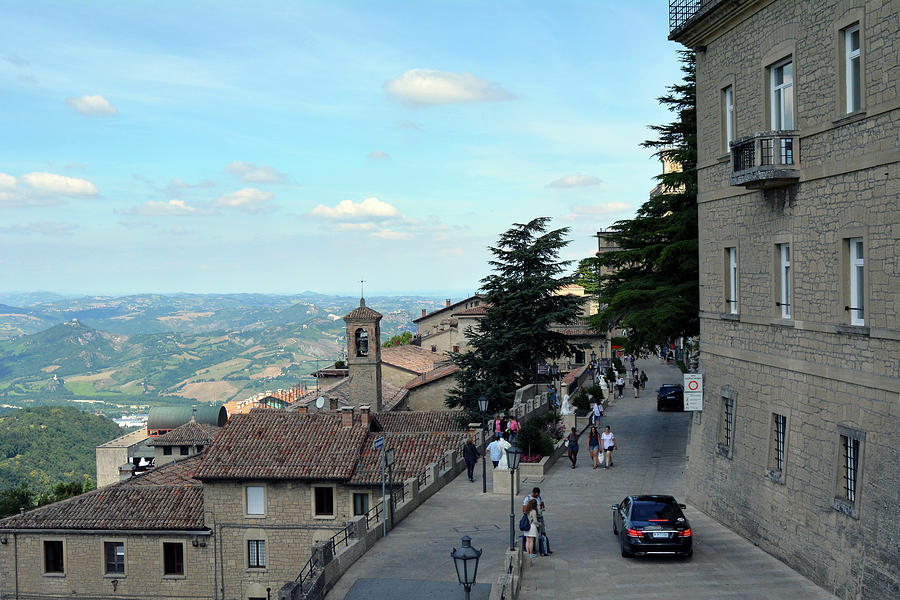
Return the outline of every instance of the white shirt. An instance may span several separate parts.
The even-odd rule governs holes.
[[[621,377],[620,377],[616,379],[616,385],[624,385],[624,379]]]
[[[614,446],[615,444],[615,435],[611,432],[607,433],[603,432],[600,437],[601,437],[602,443],[604,450]]]
[[[600,402],[597,402],[593,404],[593,411],[594,415],[598,417],[602,416],[603,412],[603,408]]]

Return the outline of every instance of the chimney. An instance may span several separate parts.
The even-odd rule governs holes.
[[[341,409],[341,421],[342,427],[347,428],[353,425],[354,410],[352,406],[348,406]]]
[[[422,308],[424,309],[421,309],[421,316],[424,317],[427,315],[426,309]]]
[[[307,414],[308,412],[308,407],[306,406],[298,406],[296,412],[302,414]]]
[[[446,307],[448,307],[448,309],[451,305],[451,301],[450,299],[446,299]]]
[[[360,406],[360,420],[361,424],[368,428],[370,424],[370,408],[369,404],[364,406]]]
[[[335,411],[339,410],[338,409],[338,400],[336,397],[332,397],[329,399],[330,405],[330,410]]]

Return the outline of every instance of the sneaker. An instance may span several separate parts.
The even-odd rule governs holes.
[[[531,553],[530,558],[532,558],[532,559],[537,557],[537,555],[536,554],[532,554]]]

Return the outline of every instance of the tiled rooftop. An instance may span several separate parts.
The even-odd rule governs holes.
[[[490,306],[489,304],[483,304],[478,306],[458,311],[454,311],[451,315],[455,317],[464,316],[482,316],[486,314],[487,310]]]
[[[381,314],[365,305],[365,301],[362,297],[360,301],[360,306],[356,308],[344,317],[345,320],[376,320],[382,318]]]
[[[172,462],[137,475],[120,485],[185,485],[200,486],[201,482],[193,477],[204,454],[200,453],[186,458],[178,457]]]
[[[381,352],[383,363],[409,371],[420,374],[425,373],[433,369],[437,361],[445,359],[445,355],[433,353],[418,346],[414,345],[404,345],[384,348]]]
[[[148,446],[209,445],[219,433],[220,428],[212,425],[197,423],[194,419],[177,428],[148,442]]]
[[[460,423],[460,418],[463,414],[461,411],[404,411],[384,412],[375,414],[375,420],[384,432],[446,432],[467,431],[466,426]]]
[[[350,478],[368,428],[356,422],[351,427],[342,427],[340,415],[333,413],[304,414],[279,410],[254,410],[247,414],[234,416],[207,452],[195,476],[202,480],[231,479],[345,480]]]
[[[385,446],[395,448],[395,462],[393,466],[394,483],[402,483],[404,479],[415,476],[422,472],[427,464],[439,461],[444,452],[462,447],[468,432],[457,431],[443,433],[431,432],[397,433],[370,433],[364,443],[358,466],[348,484],[354,485],[373,485],[380,484],[382,480],[381,460],[381,451],[372,450],[374,438],[384,435],[385,439]]]

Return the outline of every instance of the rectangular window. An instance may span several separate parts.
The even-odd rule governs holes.
[[[334,488],[330,487],[314,487],[314,514],[317,516],[334,516],[334,500],[333,496],[334,492]]]
[[[719,453],[729,457],[732,448],[733,440],[734,410],[734,398],[722,397],[718,441],[718,445]]]
[[[125,553],[124,542],[104,542],[104,546],[105,574],[124,574],[125,570]]]
[[[786,417],[783,415],[773,414],[773,437],[774,443],[773,466],[778,472],[783,472],[784,468],[785,450]]]
[[[248,515],[265,515],[265,492],[263,486],[246,486],[246,509]]]
[[[184,575],[184,545],[180,542],[163,542],[163,555],[164,575],[174,576],[180,576]]]
[[[790,244],[777,244],[778,260],[779,267],[778,274],[778,282],[780,290],[780,301],[777,303],[780,307],[781,317],[784,319],[790,319],[792,314],[791,305],[791,263]]]
[[[730,149],[730,144],[734,141],[735,137],[734,112],[734,101],[733,86],[729,86],[723,89],[723,120],[725,136],[725,145],[726,151]]]
[[[64,573],[64,549],[62,540],[43,541],[44,559],[44,573],[60,574]]]
[[[266,568],[266,544],[265,540],[248,540],[248,568]]]
[[[189,446],[180,446],[180,455],[183,456],[187,456],[189,453]]]
[[[849,28],[844,31],[845,64],[846,112],[849,113],[861,110],[861,78],[860,55],[860,30],[858,24]]]
[[[725,302],[729,313],[734,314],[738,314],[738,283],[737,279],[738,275],[737,266],[737,247],[725,248]]]
[[[771,124],[773,130],[790,130],[794,128],[794,111],[793,68],[792,59],[789,58],[770,67],[770,84]]]
[[[164,456],[168,456],[172,455],[172,447],[168,446],[164,446],[166,447],[163,447],[163,454]]]
[[[849,296],[850,304],[847,308],[850,314],[850,321],[852,325],[859,325],[861,326],[865,324],[864,305],[865,300],[864,287],[864,281],[865,277],[864,270],[863,238],[852,238],[848,240],[849,244]]]
[[[354,516],[365,515],[369,510],[369,495],[366,493],[353,493]]]
[[[851,503],[855,503],[857,494],[858,471],[859,463],[860,441],[850,436],[845,435],[841,435],[843,467],[843,473],[842,498]]]

